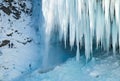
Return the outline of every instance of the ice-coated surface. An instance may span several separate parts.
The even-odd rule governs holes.
[[[65,47],[66,45],[66,40],[69,40],[71,48],[73,47],[76,42],[77,47],[76,58],[78,61],[79,59],[80,54],[79,50],[80,46],[78,45],[82,45],[83,41],[85,42],[85,54],[87,59],[91,58],[90,57],[90,55],[93,50],[93,39],[96,35],[96,48],[101,42],[101,46],[104,50],[109,51],[111,41],[110,40],[112,35],[112,38],[113,42],[112,42],[114,53],[116,50],[116,43],[118,43],[117,38],[118,37],[120,43],[120,13],[120,1],[118,0],[78,0],[42,0],[42,10],[45,21],[46,29],[48,35],[50,35],[53,30],[57,27],[60,34],[60,40],[63,38],[65,42]],[[69,36],[69,39],[66,38]],[[81,39],[84,37],[84,40]],[[113,23],[114,25],[111,24]],[[69,34],[68,32],[69,30]]]
[[[65,64],[55,67],[55,69],[50,71],[46,73],[43,73],[39,70],[38,70],[27,76],[25,76],[24,80],[22,78],[22,81],[116,81],[120,81],[120,74],[119,76],[120,68],[120,63],[119,56],[117,56],[117,58],[110,56],[106,58],[102,57],[101,59],[99,58],[94,58],[87,64],[84,63],[84,59],[82,57],[80,58],[81,60],[80,62],[76,62],[75,59],[76,58],[69,59]]]

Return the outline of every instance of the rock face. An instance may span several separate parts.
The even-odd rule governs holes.
[[[21,16],[22,11],[23,12],[29,15],[31,15],[32,10],[30,9],[32,8],[27,7],[26,3],[25,2],[26,0],[19,1],[15,0],[3,0],[1,4],[0,5],[0,9],[5,13],[8,15],[13,14],[13,16],[15,19],[19,19]],[[6,3],[7,5],[8,6],[5,5]],[[17,6],[16,7],[16,5],[17,5]]]
[[[13,43],[15,42],[11,41],[11,39],[15,41],[18,43],[25,44],[23,45],[27,44],[27,43],[32,41],[32,38],[23,36],[23,32],[21,32],[21,29],[26,31],[27,27],[26,29],[27,25],[26,27],[25,24],[29,24],[31,15],[32,15],[32,7],[31,7],[32,5],[30,0],[20,0],[22,1],[16,0],[1,0],[0,3],[0,34],[2,35],[0,40],[2,43],[1,42],[0,47],[6,46],[7,45],[11,42]],[[18,39],[15,40],[15,37],[13,36],[17,35],[23,39],[23,41],[20,41],[21,39],[20,40]],[[6,40],[9,40],[9,42],[6,42]],[[16,26],[18,25],[19,27]]]
[[[0,81],[14,81],[12,80],[17,78],[15,77],[19,77],[23,75],[32,70],[36,69],[40,64],[39,65],[40,61],[39,55],[40,56],[38,52],[38,46],[36,43],[36,34],[34,30],[34,26],[33,28],[31,24],[32,10],[32,4],[31,0],[0,0]],[[19,80],[14,80],[17,81]]]

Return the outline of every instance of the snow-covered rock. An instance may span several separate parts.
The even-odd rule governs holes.
[[[40,67],[41,61],[41,55],[40,55],[38,42],[34,42],[37,41],[37,35],[36,35],[34,27],[33,28],[31,23],[32,17],[32,1],[30,0],[0,0],[0,80],[5,81],[12,81],[17,78],[26,74],[39,67]]]

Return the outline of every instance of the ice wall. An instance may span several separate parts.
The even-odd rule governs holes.
[[[64,39],[65,47],[66,45],[67,40],[69,40],[69,45],[70,43],[71,48],[71,50],[75,43],[77,47],[76,55],[76,59],[79,60],[80,54],[80,47],[83,45],[85,45],[85,55],[87,60],[89,59],[93,50],[93,38],[96,38],[96,48],[100,47],[99,46],[106,51],[110,51],[110,45],[112,40],[112,46],[114,55],[116,52],[116,46],[118,43],[120,47],[120,44],[120,4],[120,0],[42,0],[42,10],[45,21],[46,29],[46,35],[48,35],[50,36],[52,31],[53,31],[57,28],[58,28],[60,40]],[[86,44],[81,44],[84,42]],[[69,30],[69,34],[68,32]],[[69,35],[69,39],[68,38]],[[110,40],[111,38],[111,42]],[[83,39],[85,40],[82,40]]]

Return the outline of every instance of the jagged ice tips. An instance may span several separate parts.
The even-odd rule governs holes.
[[[112,45],[113,53],[114,55],[116,52],[116,47],[118,43],[120,48],[120,0],[42,0],[42,10],[45,21],[46,33],[46,35],[50,36],[52,31],[53,30],[57,27],[59,32],[59,36],[60,40],[64,39],[64,43],[66,48],[66,43],[68,39],[71,47],[72,48],[76,42],[77,49],[76,54],[76,60],[79,61],[80,57],[80,48],[83,44],[82,45],[83,41],[84,41],[85,53],[86,59],[87,61],[90,57],[93,50],[93,39],[95,38],[96,45],[96,49],[99,45],[100,42],[101,44],[101,48],[107,51],[108,53],[110,47],[110,43]],[[83,39],[84,37],[84,40],[82,40]],[[69,34],[68,33],[69,30]],[[69,39],[68,38],[69,35]]]

